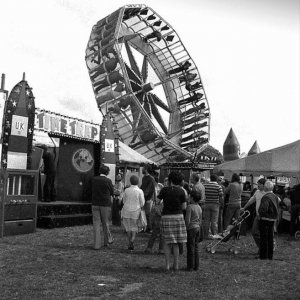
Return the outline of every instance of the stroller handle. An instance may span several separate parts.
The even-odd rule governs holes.
[[[250,212],[248,210],[244,210],[246,211],[243,211],[240,215],[241,218],[245,219],[250,216]]]

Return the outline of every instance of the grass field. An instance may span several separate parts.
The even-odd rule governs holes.
[[[147,255],[143,253],[149,237],[147,234],[138,234],[134,250],[131,254],[127,249],[126,235],[120,227],[111,227],[116,242],[109,248],[103,248],[97,251],[92,249],[92,225],[54,229],[48,230],[38,229],[36,233],[30,234],[0,238],[0,299],[114,299],[118,298],[129,299],[300,299],[300,241],[289,242],[286,235],[282,235],[277,238],[278,247],[275,253],[273,261],[262,261],[255,259],[256,248],[250,236],[242,236],[238,242],[239,252],[236,256],[221,248],[214,254],[206,253],[204,249],[208,241],[201,242],[200,265],[200,270],[196,272],[186,272],[186,249],[180,259],[180,271],[175,273],[164,273],[164,256],[156,254]]]

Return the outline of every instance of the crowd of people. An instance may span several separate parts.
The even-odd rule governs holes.
[[[191,271],[199,269],[199,243],[204,239],[222,239],[222,234],[242,213],[255,203],[255,216],[252,227],[252,234],[258,249],[258,259],[273,259],[274,229],[280,213],[280,198],[273,192],[274,188],[272,181],[260,178],[257,183],[258,188],[246,204],[241,208],[241,198],[243,187],[238,174],[233,174],[230,182],[225,182],[213,173],[208,181],[194,172],[190,184],[185,182],[183,174],[177,171],[171,171],[163,183],[158,183],[150,173],[151,167],[146,164],[143,168],[143,175],[141,179],[135,175],[130,176],[130,186],[125,188],[120,173],[116,177],[116,183],[114,187],[112,181],[108,178],[109,168],[104,165],[100,165],[100,175],[94,178],[92,188],[92,204],[94,239],[94,249],[100,249],[101,244],[100,235],[100,224],[102,224],[104,239],[103,247],[107,247],[114,241],[109,228],[110,215],[112,218],[112,223],[117,226],[123,225],[128,237],[128,250],[134,250],[134,243],[138,232],[150,233],[149,241],[144,252],[148,254],[153,253],[153,248],[156,240],[159,240],[159,253],[165,253],[165,270],[179,270],[179,255],[183,253],[183,245],[186,244],[187,258],[187,270]],[[300,188],[292,192],[293,199],[295,199],[294,193],[299,200]],[[299,212],[299,203],[293,205],[293,211]]]

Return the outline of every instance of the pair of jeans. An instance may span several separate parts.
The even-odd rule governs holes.
[[[223,207],[221,208],[220,206],[219,210],[218,223],[218,231],[219,233],[223,232],[224,228],[223,230],[223,222],[224,224],[223,219]]]
[[[257,216],[255,216],[252,226],[251,232],[254,240],[258,248],[260,248],[260,235],[259,224],[259,220]]]
[[[147,247],[148,249],[152,249],[154,245],[156,239],[159,238],[159,250],[163,250],[163,241],[160,229],[161,216],[155,215],[157,216],[152,216],[152,231]]]
[[[109,227],[109,220],[111,213],[111,207],[97,206],[92,205],[92,209],[93,221],[94,242],[94,247],[95,249],[99,249],[101,245],[101,236],[100,225],[102,224],[103,233],[104,237],[104,246],[106,246],[113,241],[112,235],[111,235]]]
[[[240,213],[240,205],[234,205],[228,204],[226,208],[225,216],[224,221],[224,225],[225,231],[229,224],[230,225],[232,222],[233,217],[235,220],[239,217]]]
[[[49,202],[57,200],[56,199],[55,181],[55,174],[47,174],[46,177],[45,184],[44,182],[43,194],[43,198],[45,202]]]
[[[121,226],[121,213],[119,207],[120,207],[119,202],[120,201],[119,198],[115,197],[114,197],[113,201],[112,210],[112,224],[116,226]]]
[[[274,221],[263,220],[259,220],[260,240],[260,259],[268,259],[272,260],[273,256],[273,250],[274,244],[273,246],[274,228]]]
[[[200,228],[193,228],[187,230],[187,269],[190,270],[192,269],[197,270],[199,269],[199,252],[200,232]]]
[[[211,203],[206,203],[204,207],[204,213],[203,211],[204,221],[204,237],[207,238],[208,236],[209,229],[211,229],[211,231],[212,235],[213,235],[217,234],[218,230],[218,226],[219,208],[219,204]]]

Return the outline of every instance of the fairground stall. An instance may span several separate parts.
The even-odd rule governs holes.
[[[252,182],[252,186],[257,181],[259,177],[265,177],[273,181],[276,189],[275,191],[283,200],[285,193],[285,188],[291,188],[295,185],[300,183],[300,140],[295,141],[295,142],[272,149],[256,154],[239,159],[231,161],[218,165],[214,169],[215,173],[223,172],[226,178],[230,179],[233,173],[237,173],[241,176],[248,176]],[[288,211],[282,211],[282,220],[290,221],[290,215]],[[246,201],[250,196],[250,192],[243,191],[243,196]]]
[[[101,125],[47,111],[36,108],[36,118],[34,140],[35,146],[43,148],[47,147],[53,157],[52,161],[55,172],[55,186],[56,194],[53,200],[71,202],[90,202],[90,179],[96,174],[100,161],[100,141]],[[118,148],[116,166],[112,167],[107,160],[102,162],[109,165],[112,173],[116,173],[128,174],[132,172],[140,172],[140,169],[143,164],[154,164],[154,162],[146,158],[123,143],[118,141]],[[45,177],[45,166],[41,166],[42,177]],[[109,150],[109,144],[105,145]],[[46,180],[42,178],[42,184]],[[112,180],[114,183],[114,176]]]
[[[300,175],[300,139],[294,142],[277,148],[272,149],[256,154],[239,159],[223,163],[216,166],[213,171],[217,173],[221,171],[229,180],[234,172],[246,176],[262,176],[278,178],[279,177],[285,177],[289,178],[289,182],[293,185],[299,181]]]
[[[41,194],[40,201],[38,205],[38,227],[55,227],[85,224],[91,222],[91,181],[92,177],[98,174],[99,163],[103,163],[109,166],[111,171],[109,175],[114,184],[115,180],[115,174],[120,173],[124,175],[123,178],[125,184],[129,184],[129,178],[132,173],[141,175],[141,165],[152,162],[119,141],[117,131],[112,120],[108,117],[104,117],[101,125],[40,109],[36,109],[36,116],[34,142],[36,148],[40,148],[49,153],[47,156],[43,155],[43,162],[40,169],[40,186]],[[48,188],[54,192],[48,198],[47,181],[47,176],[54,177],[51,183],[53,186]]]
[[[52,183],[55,191],[45,199],[45,193],[42,200],[49,201],[82,202],[91,202],[91,190],[90,186],[91,178],[95,175],[96,169],[100,162],[100,125],[88,122],[78,119],[40,109],[36,109],[34,145],[48,151],[49,155],[43,158],[44,162],[40,169],[43,177],[42,184],[44,185],[49,172],[54,178]]]
[[[184,174],[185,180],[186,182],[190,182],[191,176],[193,173],[197,173],[200,177],[209,178],[211,172],[216,164],[217,163],[208,159],[202,162],[180,162],[166,163],[160,166],[160,171],[159,182],[163,182],[165,177],[167,177],[170,172],[174,170],[179,171]]]

